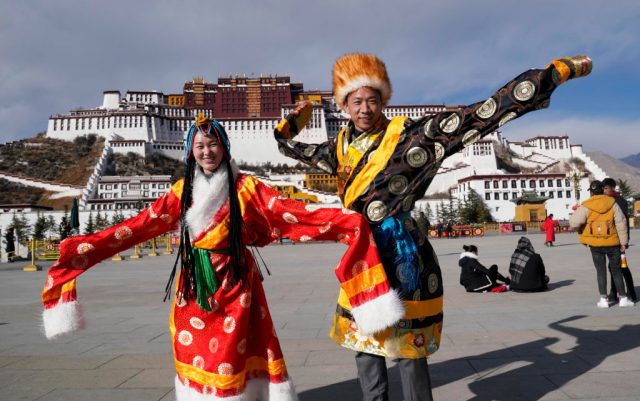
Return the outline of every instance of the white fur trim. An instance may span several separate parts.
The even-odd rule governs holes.
[[[342,110],[346,112],[345,101],[347,96],[352,92],[364,87],[370,87],[379,91],[380,91],[383,106],[386,106],[391,94],[391,89],[388,82],[381,79],[370,77],[372,76],[362,75],[349,82],[344,86],[338,89],[335,97],[337,106]]]
[[[211,177],[208,177],[197,167],[194,174],[193,189],[192,195],[193,199],[193,203],[186,214],[186,219],[189,229],[191,240],[195,240],[196,237],[206,229],[215,215],[228,199],[228,174],[226,168],[218,168]],[[237,177],[238,169],[233,159],[231,165],[234,177]]]
[[[60,303],[58,303],[55,307],[44,310],[42,315],[45,334],[48,339],[52,339],[60,335],[79,330],[84,328],[84,318],[81,305],[76,301]]]
[[[358,331],[365,335],[370,335],[392,326],[403,318],[405,310],[404,305],[397,293],[392,290],[387,293],[357,307],[352,308],[351,313],[358,327]]]
[[[468,257],[474,259],[478,259],[478,256],[475,254],[471,252],[464,252],[460,255],[459,259],[461,259],[465,257]]]
[[[297,401],[298,399],[291,381],[287,381],[282,383],[272,383],[265,379],[255,379],[247,380],[245,391],[241,394],[235,396],[225,397],[218,397],[212,394],[205,395],[182,383],[176,375],[175,382],[175,392],[177,401],[268,401]]]

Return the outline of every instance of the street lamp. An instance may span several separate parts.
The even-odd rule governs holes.
[[[574,194],[575,192],[576,203],[579,204],[580,200],[580,191],[581,189],[580,184],[580,180],[582,176],[582,172],[575,168],[570,171],[566,173],[566,177],[570,180],[573,186]]]

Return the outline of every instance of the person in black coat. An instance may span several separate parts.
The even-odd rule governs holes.
[[[509,270],[511,277],[511,283],[510,288],[515,291],[520,292],[533,292],[546,290],[549,279],[546,275],[544,264],[540,255],[536,253],[529,239],[525,237],[521,237],[515,250],[511,258]]]
[[[488,268],[482,265],[478,260],[478,248],[474,245],[463,245],[464,252],[460,255],[459,264],[461,268],[460,279],[460,284],[464,286],[467,292],[483,292],[490,291],[497,287],[504,286],[499,281],[507,285],[510,283],[510,279],[503,276],[498,272],[498,268],[495,264]]]

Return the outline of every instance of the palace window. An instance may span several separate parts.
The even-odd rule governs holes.
[[[526,180],[520,180],[521,188],[526,188]]]
[[[517,188],[517,184],[516,180],[511,180],[511,188]]]
[[[504,194],[503,192],[503,200],[507,200],[509,199],[509,195],[506,191]]]
[[[562,191],[557,191],[557,196],[558,198],[562,198],[563,196],[563,195]]]
[[[532,188],[536,188],[536,181],[532,179],[532,180],[529,181],[529,187]]]
[[[547,186],[549,187],[553,187],[553,181],[552,179],[548,179],[547,182]]]
[[[490,200],[491,198],[490,194],[491,196],[491,194],[487,192],[486,194],[485,192],[485,200]]]
[[[497,181],[493,181],[493,188],[497,188],[495,189],[499,188],[499,182]]]
[[[508,188],[508,182],[507,180],[503,180],[502,183],[502,188]]]
[[[561,179],[557,179],[556,181],[556,185],[557,187],[561,187],[562,185],[562,181]]]
[[[539,187],[542,188],[546,185],[543,184],[545,184],[543,179],[540,179],[539,182]]]
[[[500,198],[499,194],[500,196],[500,194],[496,192],[495,194],[494,192],[494,198],[495,200],[499,200]]]

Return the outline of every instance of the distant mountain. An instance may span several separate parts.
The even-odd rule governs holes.
[[[621,159],[620,160],[630,165],[635,167],[640,168],[640,153],[634,155],[630,155]]]
[[[621,179],[626,180],[630,187],[636,192],[640,192],[640,168],[635,167],[619,159],[617,159],[604,152],[597,151],[595,152],[587,152],[587,155],[593,159],[609,176],[617,180]],[[640,154],[635,156],[640,158]]]

